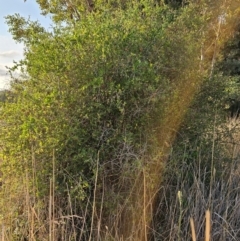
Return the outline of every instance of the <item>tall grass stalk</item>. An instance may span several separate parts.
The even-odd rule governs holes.
[[[205,235],[205,241],[210,241],[210,231],[211,229],[210,218],[211,220],[210,216],[210,212],[208,209],[206,212],[206,220]]]
[[[97,217],[96,212],[96,196],[97,190],[98,176],[99,168],[98,170],[99,166],[99,151],[98,153],[96,166],[95,179],[94,192],[93,199],[92,212],[91,225],[90,232],[89,241],[91,241],[91,240],[93,233],[94,226],[95,214]]]
[[[191,216],[190,221],[191,233],[192,237],[192,241],[197,241],[196,238],[196,234],[195,230],[194,221],[192,217]]]

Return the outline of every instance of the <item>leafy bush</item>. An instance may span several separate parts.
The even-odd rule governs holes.
[[[99,169],[107,179],[107,183],[103,188],[115,190],[125,165],[135,167],[147,151],[146,143],[147,137],[146,131],[160,100],[164,98],[168,89],[168,81],[164,74],[168,57],[171,50],[169,40],[165,38],[167,25],[173,20],[173,13],[165,7],[161,7],[150,9],[144,13],[136,6],[124,11],[103,12],[85,16],[76,26],[56,27],[49,33],[45,32],[35,23],[27,22],[17,16],[12,16],[8,18],[11,28],[16,39],[26,44],[25,60],[16,65],[12,70],[21,67],[23,72],[22,78],[14,81],[11,88],[14,97],[13,101],[5,104],[1,112],[1,120],[3,127],[1,132],[2,156],[3,187],[6,192],[1,193],[2,197],[6,195],[13,195],[13,199],[7,200],[8,206],[3,200],[1,208],[5,214],[11,210],[3,210],[5,206],[13,210],[12,215],[7,215],[15,230],[19,228],[11,220],[20,222],[29,218],[23,214],[30,208],[37,208],[39,216],[43,217],[42,222],[46,219],[46,198],[54,193],[56,204],[60,208],[62,213],[68,212],[69,198],[73,199],[79,207],[75,209],[74,213],[81,213],[80,205],[84,210],[87,204],[87,198],[92,199],[96,168],[100,165]],[[26,35],[17,35],[22,31],[14,32],[20,28],[24,28]],[[24,202],[16,202],[20,194],[23,195]],[[44,230],[45,223],[36,223],[40,229]],[[31,28],[35,31],[28,35]],[[171,62],[167,65],[171,69]]]

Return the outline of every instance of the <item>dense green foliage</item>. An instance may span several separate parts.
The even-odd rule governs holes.
[[[18,15],[8,16],[7,21],[14,39],[25,44],[25,58],[15,65],[11,70],[21,69],[22,75],[17,79],[13,79],[9,93],[2,93],[1,122],[1,179],[2,185],[0,196],[1,221],[6,227],[6,232],[12,240],[20,240],[27,237],[31,240],[45,240],[52,228],[51,223],[60,220],[56,226],[55,240],[62,235],[61,230],[68,236],[68,240],[90,240],[93,219],[98,221],[100,215],[103,220],[103,225],[107,216],[116,215],[113,211],[125,202],[126,195],[134,181],[136,170],[141,169],[144,163],[155,157],[151,152],[155,131],[156,123],[160,122],[171,102],[178,98],[178,89],[184,74],[189,74],[201,62],[197,56],[200,50],[203,33],[199,29],[206,27],[208,17],[196,14],[197,8],[194,4],[184,5],[185,1],[167,1],[170,6],[153,1],[109,2],[105,5],[102,1],[88,2],[49,1],[39,0],[40,7],[45,15],[51,13],[56,24],[49,33],[37,23],[26,20]],[[194,77],[205,76],[206,80],[192,104],[177,138],[174,156],[188,143],[201,139],[203,145],[207,147],[211,138],[206,134],[223,120],[223,102],[229,95],[238,92],[229,88],[230,80],[216,69],[210,79],[205,73],[195,72]],[[195,161],[194,150],[187,153],[187,162]],[[193,78],[189,83],[198,85]],[[94,204],[99,208],[100,213],[96,212]],[[75,233],[75,229],[83,230]]]
[[[5,104],[1,114],[1,120],[4,125],[1,132],[1,138],[4,143],[2,152],[3,158],[3,180],[9,179],[9,168],[11,168],[11,188],[5,185],[9,192],[17,194],[16,190],[24,190],[26,183],[31,196],[35,201],[31,205],[43,205],[42,200],[49,194],[50,180],[54,178],[54,186],[56,194],[61,201],[59,204],[67,202],[67,194],[80,201],[85,200],[92,193],[95,169],[99,164],[102,171],[111,183],[117,183],[124,165],[132,166],[141,160],[141,155],[146,154],[146,142],[147,128],[159,102],[167,93],[168,80],[165,68],[173,68],[178,62],[165,64],[171,54],[170,41],[165,38],[166,28],[174,17],[173,13],[165,7],[150,9],[143,14],[137,6],[126,10],[121,10],[90,15],[82,18],[80,23],[74,26],[58,27],[54,28],[51,33],[45,32],[37,23],[27,22],[17,15],[8,17],[10,28],[16,40],[24,42],[26,46],[25,59],[12,69],[22,67],[23,74],[21,79],[15,80],[12,84],[11,90],[14,96],[13,100]],[[18,219],[20,203],[12,203],[13,215]]]

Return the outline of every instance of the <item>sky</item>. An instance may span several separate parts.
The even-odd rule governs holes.
[[[7,70],[5,66],[9,66],[9,67],[13,66],[13,61],[18,61],[23,58],[23,45],[17,43],[12,39],[11,35],[8,31],[8,27],[5,21],[5,16],[10,15],[17,13],[26,18],[30,17],[30,19],[34,21],[38,20],[41,25],[47,29],[51,27],[51,19],[42,15],[39,7],[35,0],[26,0],[24,3],[24,0],[0,0],[0,89],[8,88],[10,79],[9,75],[7,74]]]

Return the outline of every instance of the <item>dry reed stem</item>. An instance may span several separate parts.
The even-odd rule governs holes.
[[[207,210],[205,216],[206,220],[205,231],[205,241],[210,241],[211,226],[210,221],[210,210]],[[193,241],[197,241],[196,236],[195,228],[194,223],[194,221],[192,217],[190,219],[190,223],[192,238]]]
[[[210,233],[211,229],[210,218],[210,212],[208,209],[206,212],[206,222],[205,237],[205,241],[210,241]]]
[[[190,219],[190,224],[192,236],[192,240],[195,241],[196,241],[196,234],[195,230],[194,221],[192,217]]]

